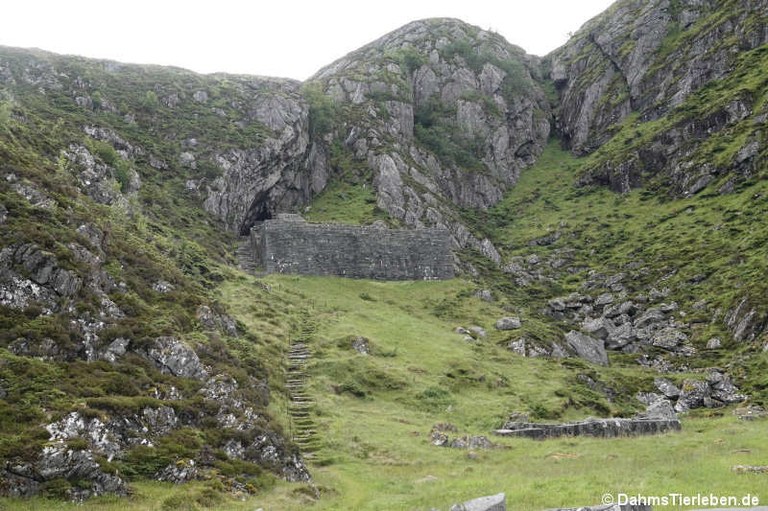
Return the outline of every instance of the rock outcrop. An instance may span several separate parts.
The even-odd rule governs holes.
[[[411,23],[352,53],[318,72],[310,81],[319,84],[335,104],[340,118],[331,134],[351,157],[370,168],[378,207],[406,226],[437,226],[450,228],[457,246],[474,248],[498,263],[498,253],[489,241],[476,238],[457,218],[455,207],[484,209],[498,202],[506,189],[516,182],[521,170],[535,161],[549,135],[549,106],[537,81],[538,61],[499,36],[453,19],[430,19]]]
[[[766,148],[764,141],[749,128],[766,117],[765,105],[759,110],[760,80],[753,82],[747,77],[765,65],[765,51],[759,48],[768,42],[767,18],[768,4],[765,0],[717,2],[712,0],[654,1],[622,0],[583,26],[567,44],[547,57],[550,67],[550,76],[561,97],[556,116],[556,128],[570,149],[578,154],[592,153],[609,142],[621,127],[627,136],[601,149],[591,169],[583,178],[583,183],[601,183],[623,193],[640,186],[656,175],[664,175],[671,193],[682,196],[697,193],[722,174],[732,174],[735,180],[753,174]],[[730,147],[726,151],[712,151],[707,141],[717,137]]]
[[[246,236],[255,222],[273,217],[276,213],[294,211],[306,205],[312,197],[325,188],[329,171],[326,150],[322,140],[310,137],[310,108],[301,91],[301,83],[289,80],[260,78],[249,80],[244,90],[248,96],[248,122],[264,126],[266,133],[261,140],[254,140],[235,148],[211,147],[210,161],[218,170],[218,176],[205,185],[204,208],[222,219],[229,229]]]

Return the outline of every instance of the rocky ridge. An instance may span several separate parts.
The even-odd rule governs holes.
[[[753,175],[765,150],[764,139],[757,127],[764,120],[766,113],[761,97],[765,89],[764,80],[751,72],[764,66],[765,50],[760,48],[768,42],[766,15],[768,3],[743,1],[657,0],[652,1],[622,0],[583,26],[567,44],[547,57],[551,78],[560,96],[555,125],[568,147],[577,154],[598,154],[591,168],[583,177],[582,182],[604,184],[621,193],[642,186],[655,176],[662,176],[672,194],[682,196],[696,193],[718,180],[721,191],[728,191],[734,183]],[[623,128],[628,135],[620,140],[626,147],[599,150]],[[715,152],[707,141],[715,138],[722,141]]]
[[[411,227],[436,226],[450,228],[457,247],[475,248],[494,261],[499,262],[498,253],[489,240],[476,238],[458,217],[456,207],[485,209],[499,201],[506,189],[515,184],[521,170],[535,161],[549,135],[549,105],[538,82],[538,60],[494,34],[452,19],[430,19],[411,23],[377,40],[323,69],[310,79],[310,83],[320,83],[323,92],[336,104],[338,117],[326,137],[335,139],[342,149],[370,169],[377,206],[398,222]]]

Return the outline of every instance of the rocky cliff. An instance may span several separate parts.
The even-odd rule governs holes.
[[[561,97],[556,115],[556,127],[566,145],[578,155],[596,153],[592,164],[582,179],[583,183],[603,183],[622,193],[645,184],[656,177],[664,181],[672,194],[680,196],[696,193],[716,181],[723,192],[732,189],[734,182],[752,176],[765,158],[764,136],[759,128],[767,114],[764,103],[766,52],[764,46],[768,41],[768,3],[760,1],[655,0],[651,2],[622,0],[580,29],[567,44],[547,57],[550,76]]]
[[[760,1],[655,0],[651,2],[621,0],[583,26],[566,45],[545,57],[545,66],[560,98],[554,114],[555,130],[572,153],[586,156],[578,180],[580,185],[602,185],[622,194],[641,187],[665,198],[724,196],[747,188],[767,175],[768,147],[764,126],[768,113],[766,68],[768,61],[768,3]],[[756,339],[765,327],[764,287],[752,280],[727,306],[724,322],[736,339]],[[745,215],[760,206],[746,206]]]
[[[498,261],[498,254],[488,240],[478,240],[459,219],[458,208],[484,209],[498,202],[506,190],[515,183],[521,170],[535,161],[549,135],[549,104],[540,85],[539,61],[497,35],[453,19],[431,19],[411,23],[377,40],[321,70],[311,79],[333,103],[335,113],[324,136],[356,161],[361,162],[369,169],[377,206],[391,218],[407,226],[439,226],[451,229],[458,247],[474,247]]]

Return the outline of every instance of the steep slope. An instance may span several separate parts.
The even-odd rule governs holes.
[[[0,62],[3,91],[0,120],[0,429],[0,494],[26,496],[40,493],[78,499],[107,492],[126,494],[131,479],[154,478],[179,482],[200,477],[246,489],[268,484],[274,475],[304,481],[309,473],[267,409],[270,402],[268,376],[281,373],[280,356],[267,348],[271,335],[256,336],[243,330],[217,303],[216,285],[227,277],[232,241],[222,228],[222,222],[237,231],[253,205],[215,190],[222,167],[236,175],[239,165],[265,175],[261,208],[307,197],[306,172],[298,179],[262,148],[281,144],[275,130],[285,138],[282,150],[294,143],[278,120],[270,121],[259,104],[290,95],[296,84],[234,77],[203,77],[179,70],[132,66],[2,48]],[[221,223],[201,209],[204,201],[223,218]],[[287,315],[273,322],[287,330],[292,319]],[[306,147],[300,144],[295,156],[301,161]]]
[[[268,330],[278,329],[277,335],[242,330],[217,302],[217,287],[230,273],[232,239],[225,233],[246,234],[253,223],[283,211],[298,211],[325,188],[331,173],[343,187],[351,175],[375,190],[384,218],[408,225],[449,225],[459,246],[473,246],[495,260],[499,256],[488,240],[479,241],[461,224],[460,208],[485,208],[497,201],[540,150],[548,130],[546,102],[529,75],[528,57],[499,37],[454,20],[415,23],[361,51],[370,61],[370,97],[352,98],[324,94],[317,84],[347,84],[339,69],[364,65],[359,56],[321,72],[314,82],[304,85],[288,80],[220,75],[202,76],[182,70],[136,66],[6,48],[0,52],[2,170],[2,251],[0,257],[3,422],[2,493],[16,495],[47,493],[78,499],[106,492],[126,493],[129,480],[146,477],[180,481],[199,477],[243,480],[257,486],[270,479],[259,466],[291,480],[308,479],[307,471],[270,416],[268,386],[280,386],[280,346],[297,319],[293,314],[270,314]],[[381,72],[394,80],[390,95],[376,95]],[[417,71],[424,86],[407,85]],[[419,49],[409,48],[404,39],[421,41]],[[96,366],[100,377],[82,377]],[[374,172],[357,174],[370,161]]]
[[[600,185],[625,194],[635,189],[644,189],[643,196],[671,202],[679,211],[688,206],[678,199],[699,194],[703,203],[690,212],[698,220],[685,232],[677,232],[687,242],[688,257],[677,253],[674,243],[661,248],[653,255],[656,279],[663,276],[673,261],[689,283],[679,282],[680,290],[688,294],[692,285],[703,286],[697,300],[717,302],[711,311],[736,341],[760,339],[768,317],[763,279],[756,277],[767,265],[762,252],[763,223],[759,218],[762,207],[760,185],[768,173],[768,147],[763,126],[768,115],[768,79],[764,71],[768,62],[768,5],[764,2],[636,1],[622,0],[585,25],[566,45],[544,59],[561,100],[555,112],[556,130],[572,153],[588,156],[580,165],[578,180],[579,186]],[[726,197],[730,194],[751,196],[751,200],[737,201]],[[740,225],[740,217],[752,218],[750,225]],[[695,265],[685,259],[698,252]],[[717,210],[728,212],[718,219]],[[646,252],[636,247],[634,254]]]
[[[565,46],[548,56],[551,77],[560,95],[556,126],[569,148],[577,154],[597,153],[583,176],[582,183],[602,183],[622,192],[660,180],[671,194],[678,196],[693,194],[716,182],[721,190],[728,191],[737,182],[764,170],[766,143],[760,127],[766,119],[766,44],[768,40],[768,4],[763,1],[743,1],[655,0],[651,2],[620,0],[604,13],[587,23]]]
[[[521,170],[535,161],[549,134],[549,104],[537,79],[538,61],[499,36],[453,19],[430,19],[411,23],[375,41],[318,72],[308,83],[330,100],[326,117],[316,134],[322,135],[335,150],[337,165],[335,179],[349,179],[348,173],[358,174],[358,186],[371,186],[375,194],[375,205],[392,219],[407,226],[439,225],[450,228],[459,247],[475,247],[494,260],[499,257],[487,241],[481,242],[468,231],[458,215],[459,208],[485,209],[499,201],[507,189],[515,183]]]

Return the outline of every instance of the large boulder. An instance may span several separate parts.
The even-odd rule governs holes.
[[[0,469],[0,496],[27,497],[37,495],[45,483],[55,480],[67,480],[72,485],[63,490],[64,496],[74,501],[81,501],[93,496],[103,495],[109,493],[123,495],[128,494],[128,486],[120,476],[104,472],[91,451],[70,449],[63,442],[45,447],[34,462],[10,462]]]
[[[576,331],[570,331],[565,336],[566,344],[575,352],[577,356],[595,364],[606,366],[608,365],[608,358],[603,341],[594,338]]]

